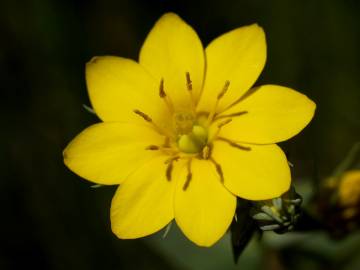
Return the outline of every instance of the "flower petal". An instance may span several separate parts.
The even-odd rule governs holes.
[[[274,143],[287,140],[300,132],[312,119],[315,111],[316,106],[314,102],[309,99],[304,95],[289,88],[273,85],[266,85],[258,88],[246,98],[230,109],[222,114],[227,115],[246,111],[247,113],[232,118],[232,122],[222,128],[221,135],[233,140],[251,143],[264,144]]]
[[[197,99],[201,91],[203,80],[205,63],[204,58],[204,51],[200,40],[195,31],[178,16],[173,13],[167,13],[158,20],[146,39],[141,50],[139,60],[140,64],[146,68],[158,81],[163,77],[166,93],[171,97],[176,107],[184,107],[189,106],[190,96],[187,89],[186,72],[190,73],[193,91],[195,99]]]
[[[145,150],[148,145],[159,145],[164,143],[164,138],[154,131],[152,128],[145,125],[141,125],[122,123],[100,123],[91,126],[83,131],[71,141],[64,151],[64,163],[75,173],[84,178],[99,184],[119,184],[135,169],[144,164],[145,162],[159,154],[157,151]]]
[[[224,185],[234,194],[242,198],[250,200],[265,200],[279,196],[288,190],[291,182],[290,170],[287,161],[286,157],[282,150],[275,144],[269,145],[242,145],[252,149],[247,151],[235,147],[223,141],[215,141],[212,156],[221,167],[224,175]]]
[[[230,83],[228,90],[221,100],[217,110],[219,112],[223,111],[227,106],[231,104],[245,93],[255,82],[259,76],[265,64],[266,58],[266,44],[264,30],[256,24],[247,26],[238,28],[222,35],[210,43],[205,50],[207,66],[205,83],[199,106],[199,111],[208,111],[213,108],[219,93],[223,88],[227,79]]]
[[[236,205],[236,197],[225,189],[217,174],[214,166],[211,162],[203,160],[193,159],[191,167],[192,174],[192,178],[186,190],[183,189],[187,176],[187,169],[182,170],[175,192],[175,218],[177,223],[185,235],[193,242],[200,246],[211,246],[223,236],[231,223],[234,216]]]
[[[111,224],[112,230],[119,238],[128,239],[143,237],[153,233],[161,229],[172,220],[174,216],[173,205],[173,190],[174,182],[167,180],[165,176],[166,168],[165,162],[166,157],[159,157],[154,159],[133,173],[128,178],[117,190],[111,205]]]
[[[153,79],[145,70],[145,69],[133,60],[112,56],[94,57],[86,66],[86,80],[89,94],[92,105],[95,111],[102,120],[107,122],[114,121],[124,121],[139,122],[143,120],[133,112],[136,109],[141,111],[147,114],[159,123],[163,122],[166,110],[165,104],[159,96],[159,90],[160,82]]]

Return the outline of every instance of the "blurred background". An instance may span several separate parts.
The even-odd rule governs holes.
[[[162,232],[144,239],[134,240],[119,240],[110,232],[109,207],[115,187],[90,188],[91,184],[74,175],[63,165],[62,151],[68,142],[84,128],[99,120],[83,109],[82,104],[89,104],[84,77],[84,65],[92,57],[98,55],[116,55],[136,59],[143,41],[156,20],[165,12],[174,11],[195,28],[205,45],[220,34],[240,26],[256,22],[266,29],[268,48],[268,60],[263,73],[257,84],[270,83],[288,86],[303,92],[317,103],[317,111],[313,122],[299,135],[282,145],[294,167],[292,171],[298,192],[305,198],[310,197],[315,182],[328,176],[360,136],[360,2],[355,0],[300,0],[224,0],[220,1],[122,0],[35,0],[31,1],[3,0],[0,4],[0,55],[1,121],[0,206],[1,212],[0,269],[21,269],[34,267],[41,269],[270,269],[360,269],[360,235],[356,232],[342,239],[332,240],[326,233],[310,232],[306,234],[291,233],[280,236],[267,232],[260,241],[255,237],[241,257],[237,266],[233,262],[228,235],[212,248],[206,249],[193,246],[174,225],[166,238],[162,240]]]

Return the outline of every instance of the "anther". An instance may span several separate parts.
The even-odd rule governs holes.
[[[220,115],[215,117],[215,121],[216,120],[223,118],[234,117],[241,116],[248,113],[248,111],[240,111],[240,112],[224,115]]]
[[[207,145],[203,148],[201,155],[202,158],[206,160],[207,158],[208,160],[211,155],[211,146]]]
[[[169,137],[165,137],[164,143],[163,146],[168,148],[169,146],[170,148],[170,138]]]
[[[134,112],[135,113],[143,118],[144,120],[148,122],[152,122],[152,120],[148,115],[144,113],[139,110],[135,109]]]
[[[185,73],[186,81],[186,86],[190,96],[190,100],[191,108],[192,112],[195,114],[196,105],[196,101],[193,92],[193,86],[189,71]]]
[[[218,128],[215,133],[214,132],[213,138],[217,138],[219,133],[220,133],[221,128],[226,125],[230,123],[232,121],[231,117],[230,119],[227,119],[219,123],[217,127]]]
[[[163,163],[167,164],[166,172],[165,173],[167,181],[171,181],[172,179],[172,173],[174,165],[174,162],[178,161],[180,158],[180,157],[176,155],[177,156],[170,157],[169,159],[165,160],[165,162]]]
[[[164,88],[164,79],[161,79],[160,84],[159,91],[159,95],[161,98],[165,98],[166,96],[166,94]]]
[[[146,149],[147,150],[159,150],[160,148],[158,146],[154,145],[149,145],[151,146],[147,146]]]
[[[249,151],[251,150],[251,147],[244,146],[240,144],[234,142],[228,139],[221,137],[217,137],[217,140],[220,140],[228,143],[230,146],[240,149],[240,150]]]
[[[223,88],[219,93],[218,95],[214,106],[208,117],[208,124],[209,124],[213,121],[214,117],[216,114],[217,109],[219,104],[219,102],[223,97],[227,91],[230,85],[230,81],[228,80],[226,80]]]
[[[178,161],[180,158],[180,156],[174,156],[172,157],[171,157],[164,161],[166,162],[163,163],[168,164],[174,161]]]
[[[172,102],[169,96],[168,97],[165,91],[164,81],[163,77],[160,81],[159,90],[159,94],[160,98],[162,98],[166,104],[166,105],[171,113],[175,112],[174,111],[174,107]]]
[[[224,126],[231,122],[232,121],[231,117],[230,119],[228,119],[218,124],[218,129],[220,129]]]
[[[171,137],[171,134],[165,130],[156,125],[153,121],[151,117],[150,117],[146,114],[139,110],[136,109],[132,111],[134,112],[134,113],[140,116],[146,121],[150,123],[152,123],[151,124],[155,130],[156,131],[160,134],[166,137]]]
[[[221,165],[218,163],[212,158],[209,160],[211,160],[215,167],[216,171],[220,178],[221,183],[224,183],[224,177]]]
[[[230,84],[230,81],[228,80],[226,80],[225,84],[221,92],[218,94],[217,99],[219,100],[224,96],[228,89]]]
[[[190,73],[188,72],[186,72],[186,77],[187,87],[188,91],[192,91],[192,82],[190,77]]]
[[[187,169],[188,173],[187,172],[186,182],[185,182],[183,187],[183,191],[187,191],[186,190],[189,186],[190,183],[192,179],[191,165],[191,161],[193,160],[189,159],[189,161],[187,165]]]
[[[166,169],[166,175],[167,181],[171,181],[172,177],[173,166],[173,162],[175,160],[170,161]]]

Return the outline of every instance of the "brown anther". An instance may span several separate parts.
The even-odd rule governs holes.
[[[175,156],[171,157],[164,161],[166,162],[163,163],[168,164],[170,164],[168,163],[175,161],[177,161],[181,158],[178,156]]]
[[[218,93],[217,99],[214,105],[214,107],[210,112],[208,118],[208,124],[209,124],[214,120],[214,116],[216,115],[219,103],[220,103],[220,99],[224,96],[228,89],[230,84],[230,81],[228,80],[226,80],[223,88],[219,94]]]
[[[228,143],[230,146],[246,151],[250,151],[251,149],[251,147],[244,146],[240,144],[234,142],[228,139],[222,137],[218,137],[217,139]]]
[[[158,146],[154,145],[149,145],[151,146],[147,146],[146,149],[147,150],[159,150],[160,148]]]
[[[190,73],[188,72],[186,72],[186,77],[187,87],[188,91],[192,91],[192,82],[190,77]]]
[[[204,159],[209,159],[209,158],[211,155],[211,150],[212,150],[210,146],[208,145],[206,145],[203,149],[201,154],[201,158]]]
[[[221,128],[232,121],[231,117],[230,119],[228,119],[218,124],[218,128],[220,129]]]
[[[226,115],[220,115],[215,117],[215,120],[221,119],[222,118],[235,117],[243,115],[248,113],[248,111],[241,111],[239,112]]]
[[[168,181],[171,181],[172,177],[173,165],[173,161],[175,160],[171,160],[168,164],[167,168],[166,169],[166,177]]]
[[[192,178],[192,174],[190,171],[187,176],[186,181],[183,187],[183,190],[186,191],[189,185]]]
[[[219,100],[224,96],[228,89],[230,84],[230,81],[228,80],[226,80],[225,84],[221,92],[218,94],[217,99]]]
[[[191,161],[193,160],[189,159],[189,161],[187,165],[188,174],[187,175],[185,184],[184,182],[183,191],[187,191],[186,190],[189,186],[190,183],[192,179],[191,165]]]
[[[246,151],[250,151],[251,149],[251,147],[247,147],[236,143],[230,142],[229,144],[233,147]]]
[[[215,167],[216,171],[220,178],[221,183],[224,183],[224,177],[221,165],[218,163],[212,158],[209,160],[211,160]]]
[[[164,161],[166,162],[163,163],[167,164],[166,173],[166,177],[168,181],[171,181],[172,177],[172,173],[174,164],[174,162],[179,160],[181,158],[178,156],[174,156]]]
[[[165,140],[163,146],[167,148],[170,147],[170,138],[169,137],[165,137]]]
[[[148,115],[144,113],[139,110],[135,109],[134,112],[135,113],[143,118],[144,120],[148,122],[152,122],[152,120]]]
[[[159,92],[159,96],[162,98],[166,97],[166,94],[164,88],[164,79],[162,78],[160,82]]]

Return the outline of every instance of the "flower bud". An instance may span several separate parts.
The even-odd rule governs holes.
[[[302,199],[300,195],[296,193],[294,188],[292,187],[288,192],[279,197],[270,200],[260,201],[254,202],[250,214],[257,224],[261,230],[266,231],[273,231],[277,233],[284,233],[293,230],[296,223],[300,215],[300,206],[302,202]]]

